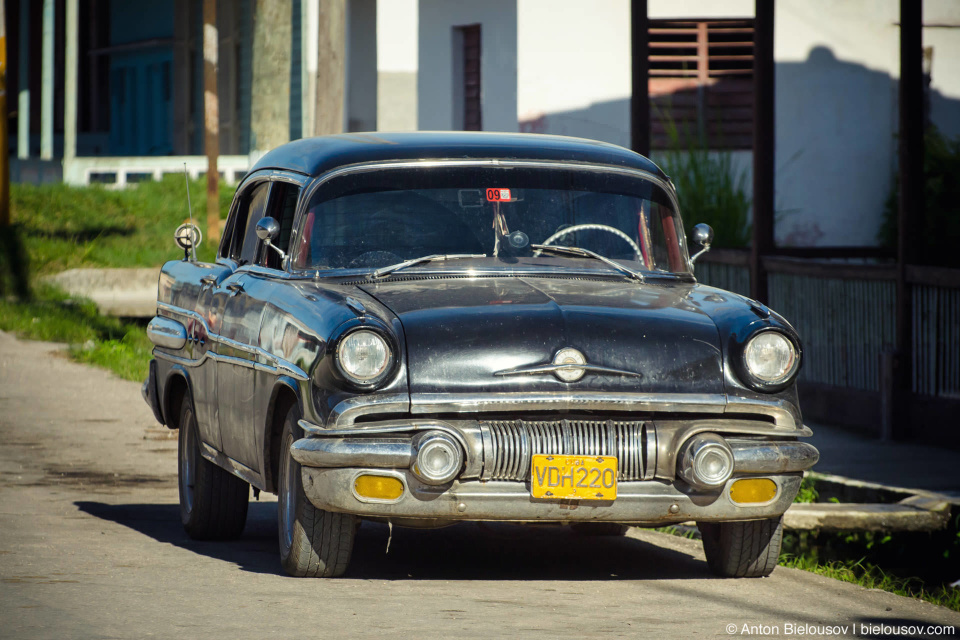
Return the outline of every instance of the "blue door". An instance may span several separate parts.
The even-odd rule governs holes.
[[[111,154],[139,156],[167,155],[172,153],[172,52],[168,47],[152,50],[118,53],[111,56],[110,72],[111,112],[110,147]]]

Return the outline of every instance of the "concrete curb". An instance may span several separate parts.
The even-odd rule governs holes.
[[[72,295],[79,296],[92,300],[103,314],[124,317],[153,317],[156,312],[157,291],[159,275],[159,268],[120,268],[101,269],[83,268],[68,270],[58,274],[44,277],[42,281],[58,287]]]

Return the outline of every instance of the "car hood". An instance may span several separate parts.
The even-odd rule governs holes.
[[[606,279],[527,277],[440,278],[363,284],[361,289],[390,309],[401,321],[405,338],[410,393],[472,393],[585,391],[723,394],[723,362],[717,327],[711,319],[688,300],[691,284],[646,284]],[[563,382],[550,372],[505,376],[501,372],[551,363],[556,353],[565,347],[580,350],[590,365],[638,373],[634,376],[588,371],[578,382]]]

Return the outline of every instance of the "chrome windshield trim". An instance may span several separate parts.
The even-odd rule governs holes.
[[[633,168],[578,162],[529,160],[471,159],[439,159],[434,160],[400,161],[380,161],[356,164],[337,168],[319,176],[303,190],[295,223],[295,233],[299,231],[305,217],[305,212],[317,190],[325,183],[335,178],[350,174],[382,170],[443,168],[447,167],[532,168],[563,170],[576,170],[619,174],[645,179],[660,187],[667,195],[682,228],[682,216],[675,190],[671,182],[648,171]],[[676,275],[693,276],[693,265],[690,260],[685,237],[681,234],[678,239],[688,272],[675,272]],[[295,271],[291,269],[292,273],[315,273],[317,269],[301,269]]]

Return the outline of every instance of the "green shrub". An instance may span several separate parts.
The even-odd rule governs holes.
[[[913,253],[916,263],[935,266],[960,267],[960,254],[955,249],[956,240],[960,237],[960,137],[951,140],[943,135],[936,127],[931,126],[924,135],[924,178],[923,182],[924,202],[924,212],[922,217],[909,219],[908,223],[915,228]],[[885,247],[896,248],[898,234],[899,180],[894,180],[884,208],[883,220],[878,239]]]
[[[750,219],[751,197],[747,182],[747,172],[736,167],[731,152],[710,150],[704,137],[684,132],[683,143],[676,125],[670,117],[665,116],[664,120],[669,140],[669,150],[656,158],[661,167],[671,178],[677,190],[680,205],[686,226],[702,222],[712,226],[715,233],[713,247],[732,248],[745,247],[750,243],[752,226]]]

